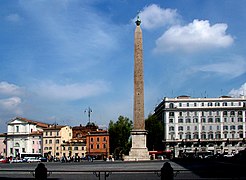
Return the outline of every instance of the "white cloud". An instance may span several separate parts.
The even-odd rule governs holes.
[[[109,91],[109,83],[102,81],[95,81],[93,82],[81,84],[80,83],[68,84],[62,85],[51,82],[43,82],[38,85],[35,87],[33,87],[33,90],[40,96],[45,97],[50,99],[67,100],[76,100],[94,96],[96,96],[100,95]]]
[[[241,97],[239,96],[244,95],[245,97],[246,93],[246,82],[238,89],[232,89],[229,93],[230,96],[235,97]]]
[[[245,66],[246,68],[246,62],[244,59],[240,58],[233,58],[235,59],[231,59],[226,62],[216,63],[202,66],[197,68],[198,71],[209,72],[213,72],[223,76],[228,76],[226,77],[234,78],[239,76],[245,73],[246,71]]]
[[[167,30],[161,37],[156,40],[156,47],[154,51],[158,53],[168,52],[180,50],[186,52],[193,52],[198,51],[215,48],[225,48],[231,45],[234,40],[231,36],[226,34],[227,24],[219,23],[214,25],[210,25],[209,21],[205,20],[195,20],[192,22],[185,26],[176,25]]]
[[[20,20],[20,16],[18,14],[14,13],[15,14],[10,14],[4,18],[7,19],[5,20],[12,22],[19,22]]]
[[[0,83],[0,94],[9,95],[18,95],[22,94],[22,90],[23,92],[22,88],[21,88],[18,86],[17,85],[8,83],[8,82],[3,81],[1,82]]]
[[[0,105],[6,109],[12,109],[18,106],[21,102],[21,98],[17,97],[13,97],[5,99],[0,99]]]
[[[147,29],[153,29],[167,25],[172,24],[174,24],[178,22],[178,18],[179,16],[175,9],[163,9],[155,4],[153,4],[144,8],[142,12],[139,13],[140,18],[142,22],[141,27]],[[136,19],[135,17],[134,22]]]

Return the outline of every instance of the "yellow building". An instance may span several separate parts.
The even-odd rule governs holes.
[[[72,140],[70,141],[61,143],[63,144],[61,144],[62,148],[61,146],[62,152],[62,156],[67,158],[70,157],[68,158],[73,158],[73,161],[78,161],[76,160],[80,161],[77,159],[84,158],[86,155],[86,143],[82,141]]]
[[[61,144],[70,140],[71,138],[72,140],[72,128],[69,126],[52,125],[48,127],[43,129],[43,152],[44,156],[51,160],[53,158],[59,158],[59,160],[62,156],[62,151]]]

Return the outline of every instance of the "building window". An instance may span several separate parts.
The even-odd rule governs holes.
[[[209,126],[209,130],[212,131],[212,126]]]
[[[59,144],[59,139],[56,139],[56,144]]]
[[[189,107],[189,103],[187,103],[187,107]]]
[[[221,139],[221,135],[220,134],[216,134],[215,137],[217,139]]]
[[[92,137],[90,141],[93,142],[93,138]]]
[[[36,142],[32,141],[33,144],[36,144],[34,143]]]
[[[72,150],[72,147],[68,147],[68,150]]]
[[[59,136],[59,132],[58,131],[56,135]]]
[[[25,153],[26,152],[24,147],[23,149],[22,147],[22,152]]]
[[[206,134],[201,134],[201,139],[206,139]]]
[[[195,108],[197,105],[197,103],[194,103]]]
[[[243,122],[243,118],[238,118],[238,122]]]
[[[101,141],[100,140],[98,136],[97,138],[97,142]]]
[[[84,146],[83,145],[82,150],[85,150]]]
[[[205,126],[202,126],[202,130],[204,131],[205,130]]]
[[[199,139],[198,134],[194,134],[193,139],[198,139],[198,137]]]
[[[191,134],[187,133],[189,134],[186,134],[186,139],[191,139]]]
[[[52,136],[52,132],[50,132],[50,136]]]
[[[74,150],[78,150],[78,147],[76,146],[75,145]]]
[[[225,138],[227,138],[227,134],[225,132],[224,137]]]
[[[170,103],[169,106],[169,108],[174,108],[174,104],[172,103]]]
[[[197,131],[198,127],[197,129],[197,126],[194,126],[194,130]]]
[[[222,106],[227,106],[227,102],[223,102]]]
[[[186,123],[191,123],[191,121],[188,117],[186,120]]]
[[[179,116],[182,116],[182,112],[179,112]]]
[[[224,122],[227,122],[227,118],[224,118]]]
[[[201,105],[204,106],[204,102],[203,101]]]
[[[213,118],[208,118],[208,122],[211,123],[213,123]]]
[[[238,111],[238,116],[242,116],[242,111]]]
[[[227,111],[223,111],[223,116],[227,116]]]
[[[242,130],[243,128],[242,124],[241,126],[240,124],[238,127],[238,130]]]
[[[169,131],[174,131],[174,126],[170,126],[169,129]]]
[[[216,118],[215,120],[218,124],[220,122],[220,118]]]
[[[32,151],[33,154],[35,152],[33,148]]]
[[[223,126],[223,130],[228,130],[228,126]]]
[[[48,144],[48,140],[45,140],[45,144]]]
[[[179,107],[182,107],[182,103],[179,103]]]
[[[94,148],[92,143],[90,146],[91,150],[92,149]]]
[[[231,122],[234,122],[234,118],[231,118]]]
[[[59,147],[56,147],[56,150],[59,150]]]
[[[179,134],[179,139],[182,139],[182,134]]]
[[[183,123],[183,119],[178,119],[178,123]]]
[[[233,124],[231,127],[230,125],[230,130],[235,130],[235,126]]]
[[[16,126],[16,132],[19,133],[19,126]]]
[[[191,130],[190,129],[190,126],[187,126],[187,131]]]
[[[49,140],[49,144],[52,144],[52,140]]]
[[[209,134],[208,135],[208,139],[213,139],[213,134],[211,133]]]
[[[202,118],[201,121],[202,119],[202,123],[206,123],[206,118]]]
[[[98,143],[97,145],[97,149],[100,149],[100,145]]]
[[[174,116],[174,112],[169,112],[169,116],[173,117]]]
[[[235,111],[231,111],[230,114],[231,116],[235,116]]]
[[[169,119],[169,123],[173,123],[173,119]]]
[[[179,131],[183,131],[183,126],[179,126],[178,129]]]
[[[46,136],[48,136],[48,132],[46,132]]]
[[[198,118],[194,118],[193,121],[193,123],[198,123]]]
[[[220,126],[217,126],[217,130],[220,130]]]

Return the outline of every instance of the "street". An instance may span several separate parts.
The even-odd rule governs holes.
[[[166,161],[156,161],[134,162],[126,162],[118,161],[112,162],[98,161],[90,162],[86,161],[82,162],[63,163],[59,162],[50,162],[44,163],[49,173],[48,179],[67,179],[71,180],[76,179],[86,179],[91,180],[102,179],[113,180],[111,179],[128,180],[136,180],[138,179],[155,180],[161,179],[160,175],[160,171],[164,163],[167,161],[170,162],[170,163],[174,170],[174,174],[176,175],[174,179],[232,179],[234,176],[225,176],[218,177],[218,174],[213,174],[211,167],[220,173],[221,168],[226,169],[225,167],[230,168],[231,165],[226,164],[222,166],[218,163],[219,164],[207,162],[203,163],[199,162],[193,163],[184,162],[182,163],[178,162],[174,162],[166,160]],[[0,164],[0,179],[33,179],[34,177],[33,173],[38,163],[15,163],[10,164]],[[239,175],[236,179],[240,179]],[[212,173],[212,175],[208,175]]]

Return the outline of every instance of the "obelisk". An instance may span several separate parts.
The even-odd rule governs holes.
[[[124,160],[129,161],[149,160],[149,154],[148,150],[146,146],[146,137],[147,133],[145,129],[144,108],[144,81],[143,60],[143,46],[142,31],[140,26],[141,22],[141,21],[138,16],[136,23],[136,27],[134,37],[134,113],[134,126],[132,131],[131,132],[132,142],[132,146],[128,156],[126,156]]]

